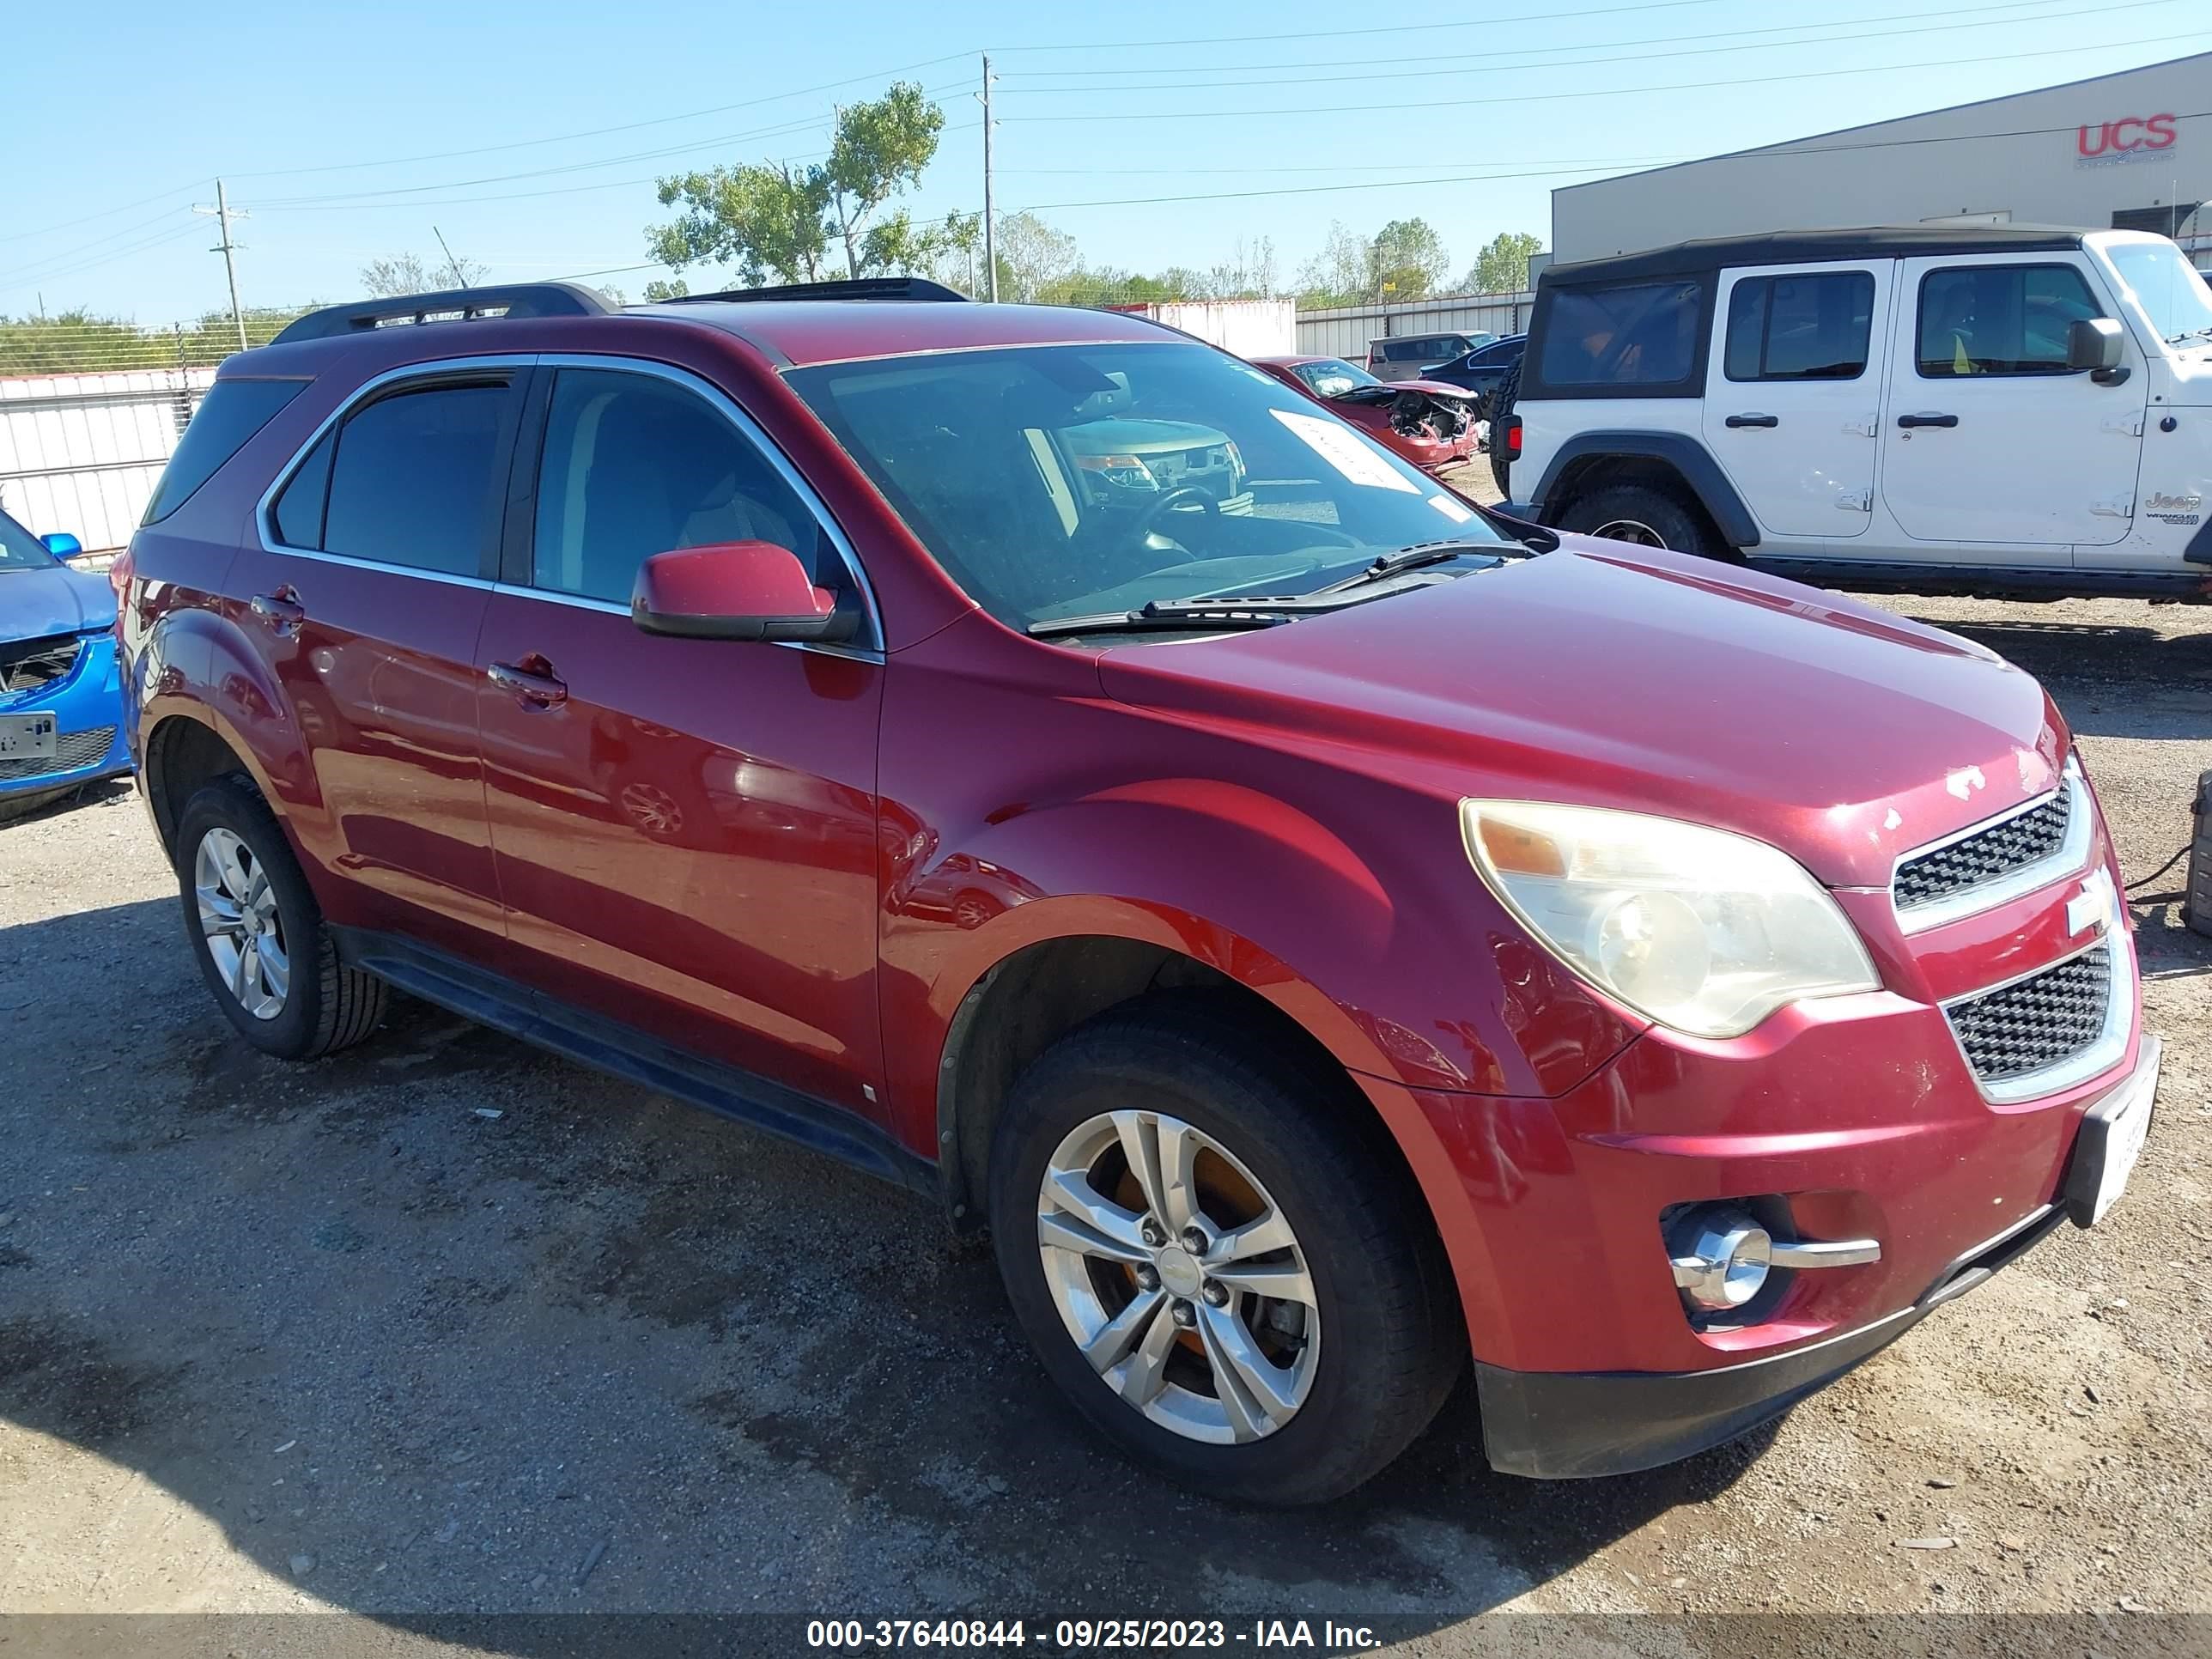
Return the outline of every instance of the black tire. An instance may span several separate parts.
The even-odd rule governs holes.
[[[1668,490],[1640,484],[1615,484],[1571,498],[1550,521],[1556,529],[1593,537],[1610,530],[1613,538],[1711,558],[1733,559],[1737,555],[1717,538],[1702,512]],[[1620,533],[1624,526],[1633,526],[1656,539],[1646,542],[1640,535]]]
[[[386,989],[382,981],[341,962],[314,898],[276,817],[247,779],[237,776],[216,779],[193,793],[179,817],[173,854],[188,942],[210,992],[239,1034],[259,1050],[281,1059],[308,1060],[358,1043],[374,1031],[386,1012]],[[203,934],[193,871],[198,850],[210,830],[228,830],[240,840],[270,888],[291,971],[282,1008],[269,1018],[248,1012],[219,972]]]
[[[1237,1024],[1234,1011],[1188,992],[1142,999],[1103,1013],[1053,1045],[1016,1082],[996,1130],[989,1184],[994,1248],[1016,1316],[1045,1368],[1079,1413],[1133,1458],[1209,1497],[1266,1505],[1314,1504],[1346,1494],[1387,1467],[1430,1424],[1462,1370],[1468,1352],[1455,1285],[1417,1188],[1383,1128],[1348,1085],[1333,1089]],[[1083,1355],[1062,1320],[1041,1260],[1036,1226],[1041,1182],[1061,1139],[1095,1115],[1139,1102],[1198,1128],[1242,1162],[1293,1227],[1313,1283],[1321,1334],[1310,1389],[1294,1414],[1271,1433],[1241,1444],[1206,1443],[1158,1425],[1121,1399]]]
[[[1512,413],[1517,395],[1522,364],[1516,362],[1507,368],[1490,397],[1487,417],[1490,422],[1491,441],[1488,450],[1493,480],[1500,495],[1510,500],[1510,464],[1503,442],[1503,428],[1505,418]]]
[[[2212,769],[2201,774],[2194,808],[2194,834],[2185,873],[2185,921],[2191,929],[2212,937]]]

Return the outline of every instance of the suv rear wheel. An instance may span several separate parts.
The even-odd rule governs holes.
[[[1555,528],[1596,538],[1718,558],[1728,558],[1731,554],[1708,526],[1700,513],[1668,491],[1646,485],[1617,483],[1576,498],[1552,521]]]
[[[1137,1459],[1214,1498],[1280,1505],[1322,1502],[1352,1490],[1387,1466],[1431,1420],[1462,1367],[1466,1347],[1448,1268],[1434,1236],[1417,1224],[1419,1196],[1340,1100],[1318,1098],[1311,1080],[1205,1005],[1183,999],[1148,999],[1101,1015],[1045,1052],[1018,1080],[997,1130],[989,1186],[995,1250],[1016,1315],[1048,1371],[1084,1416]]]
[[[273,813],[244,778],[210,781],[191,797],[179,817],[174,850],[185,923],[204,977],[231,1024],[253,1046],[281,1059],[315,1058],[360,1042],[380,1023],[386,999],[383,981],[341,963],[311,892]]]

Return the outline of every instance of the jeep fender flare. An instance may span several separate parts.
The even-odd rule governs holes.
[[[1625,430],[1599,430],[1577,434],[1562,443],[1548,462],[1541,479],[1528,496],[1534,514],[1547,525],[1557,525],[1553,493],[1561,476],[1573,465],[1596,458],[1622,457],[1656,461],[1672,469],[1730,545],[1741,550],[1757,546],[1761,539],[1755,519],[1713,456],[1698,439],[1677,433]]]

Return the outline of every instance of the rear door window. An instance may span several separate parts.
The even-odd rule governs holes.
[[[1540,378],[1545,386],[1568,388],[1620,387],[1620,395],[1634,396],[1638,388],[1685,385],[1690,379],[1696,362],[1702,290],[1698,282],[1674,280],[1661,283],[1559,290],[1549,307],[1540,356]]]
[[[2104,314],[2081,274],[2072,265],[2010,264],[1948,268],[1929,271],[1921,283],[1917,328],[1917,372],[1922,378],[2065,374],[2069,325]]]
[[[173,512],[309,384],[305,380],[217,380],[193,415],[159,480],[142,521],[149,525]]]
[[[1785,275],[1739,280],[1731,292],[1724,356],[1725,377],[1733,381],[1777,381],[1858,379],[1868,363],[1875,287],[1872,274],[1857,270]]]
[[[334,554],[451,575],[488,576],[494,571],[513,390],[504,382],[440,384],[386,393],[349,416],[339,429],[331,466],[320,548]]]

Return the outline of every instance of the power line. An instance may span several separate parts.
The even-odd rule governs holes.
[[[1570,55],[1590,50],[1718,40],[1735,40],[1752,35],[1793,33],[1815,28],[1855,27],[1868,23],[1921,21],[1929,15],[1923,10],[1868,17],[1853,17],[1748,29],[1736,28],[1692,34],[1507,49],[1505,55],[1518,57]],[[1217,73],[1223,70],[1332,69],[1403,64],[1403,55],[1265,64],[1240,63],[1184,68],[1169,65],[1069,70],[1014,70],[1007,72],[1026,78],[1100,77],[1139,74],[1197,75]],[[2008,11],[2072,7],[2075,0],[2002,0],[1997,3],[1972,8],[1948,8],[1943,15],[1953,17],[1993,11]],[[1425,63],[1493,64],[1499,54],[1495,51],[1454,54],[1443,58],[1424,58]],[[1408,70],[1408,75],[1430,72]]]
[[[1429,109],[1454,109],[1602,96],[1607,98],[1638,94],[1711,89],[1826,79],[1846,76],[1893,73],[1908,70],[1953,67],[1951,59],[1748,76],[1690,83],[1641,84],[1629,87],[1417,102],[1394,102],[1392,112]],[[1151,111],[1144,113],[1145,119],[1242,118],[1254,116],[1313,115],[1310,106],[1261,108]],[[1008,116],[1006,120],[1027,123],[1129,119],[1130,112],[1099,112],[1091,113]],[[1980,64],[2060,56],[2081,57],[2086,49],[2075,46],[2039,51],[1978,56]],[[2198,39],[2202,31],[2100,44],[2094,50],[2111,50]]]
[[[959,52],[869,75],[860,76],[751,100],[630,123],[481,147],[392,158],[236,173],[240,178],[265,178],[413,164],[420,161],[453,159],[593,137],[721,114],[902,74],[967,58],[970,53]]]
[[[1302,38],[1311,40],[1359,37],[1492,27],[1525,21],[1552,23],[1577,18],[1671,9],[1690,5],[1717,3],[1717,0],[1642,0],[1638,3],[1566,11],[1560,10],[1442,22],[1407,24],[1320,31],[1300,31]],[[1188,38],[1134,41],[1125,36],[1118,40],[1000,47],[993,49],[1007,52],[1054,52],[1105,50],[1155,50],[1190,46],[1280,42],[1280,31],[1264,34]]]
[[[1598,171],[1593,168],[1546,168],[1525,173],[1462,175],[1447,178],[1424,177],[1341,185],[1288,187],[1248,191],[1212,191],[1186,195],[1085,200],[1032,204],[1015,210],[1024,213],[1099,206],[1148,205],[1267,197],[1333,193],[1347,191],[1498,181],[1523,178],[1559,176],[1562,171]],[[1790,160],[1803,155],[2073,133],[2074,125],[1964,134],[1952,134],[1827,145],[1800,145],[1788,141],[1701,160]],[[2176,121],[2212,118],[2212,110],[2175,113]]]
[[[1578,57],[1541,64],[1497,64],[1499,70],[1577,68],[1588,65],[1768,50],[1786,50],[1815,45],[1849,43],[1989,27],[1988,19],[1887,30],[1850,29],[1850,33],[1805,39],[1698,46],[1668,52],[1634,52],[1612,56]],[[1379,80],[1398,81],[1464,75],[1464,69],[1451,68],[1336,75],[1276,76],[1272,78],[1088,86],[1009,88],[1018,96],[1098,94],[1109,93],[1292,85],[1335,84]],[[2106,5],[2100,15],[2175,3],[2177,0],[2124,0],[2124,3]],[[2033,0],[2033,3],[2048,4],[2051,0]]]

